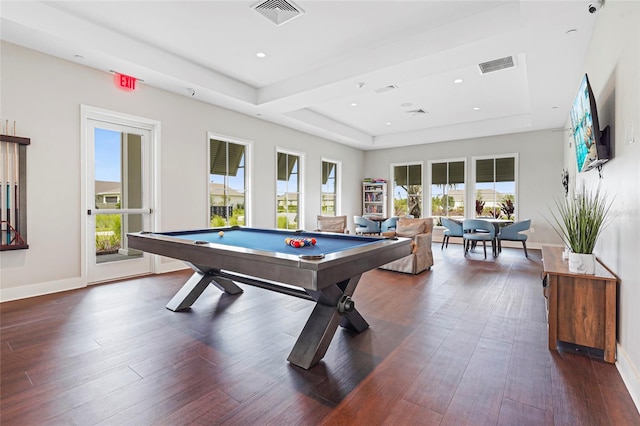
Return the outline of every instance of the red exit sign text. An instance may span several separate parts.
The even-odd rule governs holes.
[[[134,77],[116,73],[115,76],[116,85],[124,89],[129,90],[134,90],[136,89],[136,85],[137,79]]]

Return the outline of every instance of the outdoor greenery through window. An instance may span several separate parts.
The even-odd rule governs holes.
[[[277,208],[277,229],[298,229],[299,213],[300,187],[300,156],[285,152],[277,152],[277,198],[276,202]]]
[[[210,170],[209,189],[210,223],[211,227],[245,225],[245,210],[247,190],[246,175],[246,146],[242,144],[210,139],[210,161],[209,166]]]
[[[501,219],[515,220],[516,186],[516,160],[515,156],[510,156],[506,157],[475,159],[475,217],[489,217]]]
[[[431,207],[432,215],[438,224],[440,223],[440,217],[447,217],[464,219],[465,215],[465,160],[456,160],[454,161],[431,162]]]
[[[334,162],[323,160],[322,163],[322,188],[321,192],[322,194],[321,207],[322,215],[333,216],[337,215],[337,198],[338,176],[337,178],[338,170],[338,164]]]
[[[420,218],[422,214],[422,164],[408,164],[406,165],[393,165],[393,172],[394,179],[393,184],[393,211],[395,216],[400,216],[411,215],[416,218]]]

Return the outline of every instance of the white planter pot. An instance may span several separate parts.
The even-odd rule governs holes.
[[[568,259],[568,267],[570,272],[581,274],[595,274],[595,270],[596,256],[593,254],[586,254],[576,253],[570,252]]]

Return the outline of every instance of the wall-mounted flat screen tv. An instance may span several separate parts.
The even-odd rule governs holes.
[[[578,172],[585,172],[601,165],[608,161],[609,157],[609,151],[608,147],[609,125],[602,132],[599,127],[598,117],[595,99],[586,73],[582,81],[577,95],[574,101],[570,112],[571,124],[576,155],[577,167]]]

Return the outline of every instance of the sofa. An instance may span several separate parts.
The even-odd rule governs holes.
[[[381,266],[382,269],[411,274],[418,274],[428,269],[433,265],[432,242],[433,218],[409,218],[403,217],[398,219],[395,231],[383,232],[382,236],[389,237],[405,237],[412,238],[412,254]]]

